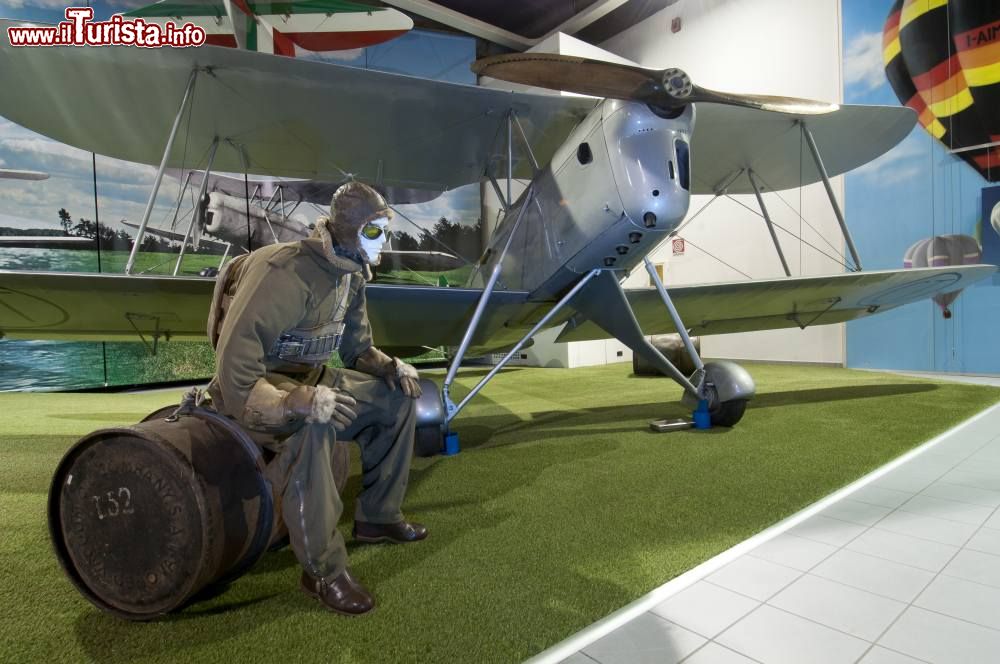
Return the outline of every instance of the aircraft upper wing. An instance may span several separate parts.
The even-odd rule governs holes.
[[[815,115],[794,115],[716,104],[699,104],[696,108],[695,130],[691,142],[692,192],[696,194],[715,194],[722,187],[730,194],[754,193],[748,178],[741,170],[751,169],[768,191],[790,189],[818,182],[822,179],[803,136],[801,123],[808,127],[813,136],[828,174],[834,176],[858,167],[882,155],[904,139],[915,126],[916,113],[907,107],[843,105],[836,111]]]
[[[246,154],[250,173],[340,182],[349,173],[363,180],[396,187],[443,190],[479,181],[491,154],[507,154],[503,136],[508,108],[515,111],[538,159],[544,164],[576,124],[598,103],[596,99],[510,92],[220,47],[179,48],[91,47],[10,47],[6,27],[20,23],[0,20],[0,89],[18,92],[0,95],[0,116],[62,142],[99,154],[147,164],[158,164],[193,68],[199,68],[188,122],[183,121],[167,165],[174,168],[198,167],[215,136],[232,141],[218,150],[213,170],[243,173],[244,169],[237,146]]]
[[[203,278],[135,276],[0,270],[0,336],[29,339],[138,341],[140,331],[148,340],[155,332],[176,340],[204,340],[207,312],[215,280]],[[807,326],[845,321],[967,286],[996,272],[996,265],[979,265],[841,274],[679,287],[670,290],[678,312],[696,335]],[[457,345],[482,293],[477,289],[374,285],[367,287],[368,314],[378,346],[393,347]],[[549,304],[527,301],[527,292],[496,291],[484,316],[472,346],[482,351],[512,345]],[[675,331],[662,301],[653,289],[626,291],[643,331],[651,335]],[[558,340],[569,341],[605,338],[609,335],[592,323],[573,319],[566,325]]]
[[[263,189],[262,197],[266,198],[280,186],[283,191],[284,202],[302,202],[328,206],[336,189],[347,181],[344,177],[331,181],[321,181],[305,179],[275,179],[269,175],[262,178],[253,178],[249,180],[249,188],[251,192],[259,186]],[[415,204],[428,202],[440,196],[442,192],[438,189],[428,190],[389,186],[381,188],[381,192],[390,204]],[[207,191],[218,191],[235,196],[245,196],[247,185],[242,175],[234,173],[223,173],[212,171],[208,177]],[[166,174],[181,182],[184,178],[184,171],[177,169],[167,169]],[[204,175],[204,171],[196,171],[194,183],[200,183]],[[4,171],[0,168],[0,178]]]
[[[798,277],[672,287],[670,293],[682,319],[694,335],[702,335],[809,326],[847,321],[930,297],[938,293],[956,291],[993,274],[999,269],[993,265],[964,266],[859,272],[824,276]],[[648,335],[677,332],[657,291],[651,288],[625,291],[642,330]],[[574,341],[607,338],[607,334],[594,323],[584,320],[570,320],[557,341]]]
[[[519,92],[458,84],[212,46],[195,48],[75,47],[10,47],[5,28],[19,23],[0,20],[0,89],[18,91],[0,96],[0,116],[65,143],[107,156],[158,165],[192,69],[199,68],[189,121],[183,124],[167,165],[174,168],[199,168],[214,136],[230,141],[218,151],[213,170],[243,173],[242,150],[250,173],[337,182],[349,175],[392,188],[442,191],[480,180],[489,160],[505,160],[505,113],[515,110],[539,163],[544,165],[576,124],[600,101],[593,98]],[[769,190],[789,189],[820,180],[803,139],[799,121],[808,123],[831,176],[875,159],[902,139],[915,123],[915,113],[906,107],[843,106],[832,113],[803,116],[712,104],[699,104],[692,144],[692,192],[710,194],[729,182],[728,193],[751,193],[750,184],[740,169],[752,168]],[[514,167],[518,176],[531,176],[526,159],[519,158]]]

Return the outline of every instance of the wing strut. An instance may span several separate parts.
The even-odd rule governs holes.
[[[680,371],[657,349],[652,345],[644,334],[614,272],[605,272],[574,304],[574,308],[606,332],[619,340],[670,377],[684,388],[685,392],[698,401],[701,397],[701,385],[697,385]],[[678,330],[686,329],[682,324],[677,326]],[[699,358],[697,366],[701,369]],[[700,382],[701,376],[695,375]]]
[[[176,228],[180,209],[183,201],[183,197],[186,192],[194,173],[194,170],[189,170],[182,186],[179,188],[177,200],[174,207],[174,211],[170,227],[171,232],[176,230]]]
[[[862,271],[863,267],[857,250],[841,209],[836,200],[828,175],[812,133],[804,121],[798,121],[817,168],[820,174],[833,209],[840,226],[853,261],[856,267],[854,271]]]
[[[748,170],[747,174],[770,234],[784,271],[787,276],[791,276],[790,270],[779,241],[776,234],[774,226],[764,201],[759,187],[757,183],[752,170]]]
[[[515,345],[470,391],[456,407],[451,401],[446,401],[447,415],[446,424],[450,422],[466,405],[499,371],[503,369],[513,356],[569,302],[590,282],[592,278],[604,271],[600,269],[594,269],[588,273],[541,318],[529,332],[524,335]]]
[[[755,395],[755,385],[749,374],[741,367],[731,362],[719,361],[703,364],[673,303],[651,263],[646,259],[646,267],[696,368],[689,379],[650,342],[641,329],[631,305],[614,272],[606,272],[591,283],[589,288],[578,297],[573,306],[578,312],[636,352],[684,388],[682,403],[695,409],[693,425],[697,428],[707,428],[713,425],[732,426],[742,418],[747,402]],[[669,431],[670,427],[663,428],[661,420],[650,425],[657,431]]]
[[[699,372],[704,370],[704,365],[701,358],[692,341],[687,329],[679,315],[670,297],[668,292],[647,255],[644,259],[645,267],[650,277],[666,306],[673,322],[695,367]]]
[[[202,205],[202,202],[207,192],[209,178],[219,144],[219,137],[216,136],[211,145],[207,163],[197,197],[194,211],[181,245],[178,257],[173,272],[173,276],[177,276],[186,252],[187,245],[191,237],[196,225],[201,226],[204,221],[203,216],[205,212]]]
[[[447,416],[446,423],[453,419],[468,400],[468,397],[457,407],[450,398],[450,388],[456,376],[459,367],[468,348],[501,272],[501,268],[517,230],[534,196],[534,181],[528,187],[525,197],[525,201],[518,213],[512,230],[494,267],[467,328],[465,332],[447,373],[442,389],[442,399],[445,405]]]
[[[142,242],[166,167],[183,114],[186,109],[195,85],[199,69],[195,66],[191,72],[186,89],[171,129],[146,207],[144,211],[138,231],[125,268],[125,273],[131,276],[134,266],[136,257]]]
[[[510,109],[506,115],[506,197],[502,192],[496,179],[491,162],[487,164],[485,175],[488,179],[496,194],[505,213],[514,203],[512,190],[514,177],[514,134],[516,128],[518,137],[526,155],[530,161],[532,166],[533,178],[537,176],[540,170],[539,164],[521,123],[514,109]]]

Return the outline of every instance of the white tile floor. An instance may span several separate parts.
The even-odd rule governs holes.
[[[1000,404],[940,438],[888,472],[868,478],[804,518],[794,518],[767,532],[731,551],[724,566],[707,563],[531,661],[571,664],[677,663],[696,664],[760,663],[765,664],[821,664],[1000,663]],[[567,646],[580,649],[565,659]]]

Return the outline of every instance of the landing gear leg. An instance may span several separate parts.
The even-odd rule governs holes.
[[[677,311],[673,304],[668,292],[650,260],[646,258],[644,263],[651,280],[664,302],[696,369],[692,379],[697,378],[697,394],[685,393],[681,402],[694,408],[694,422],[696,428],[708,428],[704,423],[706,410],[710,426],[732,427],[743,417],[748,401],[755,395],[755,385],[749,373],[739,365],[725,361],[703,364]]]
[[[706,425],[704,413],[708,412],[707,425],[732,426],[737,423],[745,411],[746,403],[756,393],[753,381],[745,370],[730,361],[703,364],[666,290],[648,261],[647,269],[652,270],[652,278],[658,289],[696,369],[690,377],[686,376],[657,349],[649,341],[641,329],[616,274],[612,272],[603,272],[575,299],[573,307],[582,315],[622,342],[684,388],[683,403],[693,410],[693,420],[665,423],[663,427],[654,426],[654,430],[663,431]]]

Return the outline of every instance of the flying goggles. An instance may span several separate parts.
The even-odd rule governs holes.
[[[369,240],[375,240],[379,238],[384,234],[388,237],[389,231],[388,229],[371,222],[364,225],[360,230],[360,234],[365,238]]]

